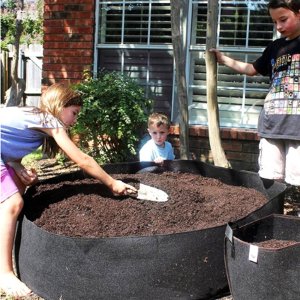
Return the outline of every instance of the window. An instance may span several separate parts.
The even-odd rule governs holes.
[[[126,1],[101,1],[97,0],[97,28],[95,51],[95,72],[102,70],[118,70],[136,78],[145,89],[146,96],[155,99],[155,110],[163,111],[170,114],[172,112],[173,122],[176,118],[178,105],[173,101],[177,86],[174,82],[174,70],[171,31],[171,21],[170,0]],[[232,57],[244,61],[253,62],[274,37],[273,24],[266,10],[266,1],[259,0],[253,1],[223,1],[219,0],[218,38],[218,48]],[[223,126],[256,128],[258,118],[268,87],[268,78],[260,76],[249,77],[235,73],[225,66],[218,66],[218,97],[220,116],[220,125]],[[205,53],[207,12],[207,1],[194,0],[189,2],[189,12],[187,19],[190,30],[187,35],[189,54],[187,69],[189,72],[188,76],[190,124],[207,124],[206,101],[206,77],[204,53]]]
[[[98,41],[96,46],[97,60],[97,67],[96,72],[103,70],[117,70],[125,73],[138,80],[141,86],[145,88],[146,96],[155,100],[155,110],[163,111],[167,113],[171,112],[172,108],[173,76],[173,64],[171,30],[170,1],[99,1],[99,14],[97,36]]]

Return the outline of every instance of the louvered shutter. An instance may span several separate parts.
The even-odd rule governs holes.
[[[273,38],[273,25],[269,16],[266,10],[265,1],[221,1],[219,26],[218,33],[218,48],[231,57],[243,61],[252,62],[256,60],[266,46]],[[264,100],[269,84],[269,79],[262,76],[257,76],[251,77],[238,74],[226,66],[218,65],[218,86],[217,90],[220,116],[220,126],[256,128],[259,114],[263,105]],[[191,57],[191,94],[190,119],[191,124],[207,124],[206,74],[204,54],[205,50],[206,30],[207,1],[194,1],[193,8],[193,20],[194,30],[192,30],[191,41],[192,50]]]

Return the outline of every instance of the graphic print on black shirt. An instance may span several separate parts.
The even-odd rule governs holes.
[[[265,109],[267,114],[300,114],[300,93],[299,89],[300,63],[300,54],[295,54],[291,55],[287,54],[277,58],[275,62],[273,59],[271,62],[273,71],[272,83],[268,94],[266,98]]]

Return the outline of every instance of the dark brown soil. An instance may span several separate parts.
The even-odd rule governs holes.
[[[279,249],[290,246],[294,245],[299,243],[300,242],[289,240],[281,240],[272,239],[264,241],[257,243],[253,243],[256,245],[260,247],[272,249]]]
[[[193,174],[165,172],[161,174],[148,173],[142,174],[124,174],[114,175],[115,178],[120,179],[137,187],[139,182],[159,188],[168,193],[169,201],[161,203],[149,201],[143,201],[128,197],[114,197],[107,188],[94,179],[86,179],[74,181],[66,181],[53,184],[44,183],[35,186],[33,194],[27,205],[26,214],[28,218],[44,229],[61,235],[81,237],[100,237],[137,236],[159,234],[169,234],[203,229],[223,225],[230,221],[234,221],[243,217],[265,204],[268,200],[265,196],[256,190],[243,187],[226,185],[218,180]]]

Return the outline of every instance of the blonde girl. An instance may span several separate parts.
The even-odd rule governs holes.
[[[114,194],[123,195],[136,190],[133,187],[113,178],[102,169],[93,158],[82,152],[71,140],[68,135],[68,130],[76,121],[82,105],[82,99],[70,86],[60,83],[49,87],[42,96],[40,108],[26,107],[6,107],[0,109],[1,158],[0,163],[1,178],[0,197],[0,287],[5,293],[14,297],[20,297],[30,295],[32,290],[16,277],[13,271],[12,254],[17,219],[23,207],[22,195],[27,187],[38,181],[36,170],[25,168],[21,163],[22,158],[44,144],[44,148],[49,157],[53,157],[60,149],[83,170],[109,187]]]

